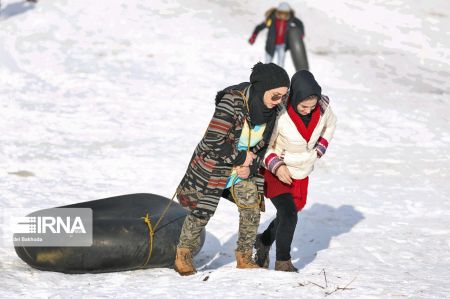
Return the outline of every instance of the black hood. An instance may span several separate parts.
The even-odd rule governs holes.
[[[312,95],[317,95],[320,100],[321,96],[321,88],[315,79],[312,73],[306,70],[302,70],[296,73],[295,73],[291,80],[291,85],[290,89],[289,102],[293,108],[296,108],[298,104],[308,97]]]
[[[249,82],[242,82],[242,83],[235,85],[230,86],[222,90],[217,92],[215,99],[215,105],[217,106],[218,104],[225,94],[230,93],[234,90],[238,90],[239,91],[244,92],[245,88],[246,88],[251,85],[250,84]]]
[[[250,122],[252,126],[259,125],[266,123],[276,116],[277,108],[269,108],[264,105],[264,100],[263,100],[265,92],[269,90],[281,87],[288,87],[290,83],[289,77],[286,71],[281,67],[273,63],[264,64],[259,62],[253,66],[250,78],[250,83],[245,82],[225,88],[225,89],[217,93],[215,101],[217,105],[222,97],[233,90],[238,90],[242,92],[250,85],[249,99],[248,99]]]
[[[245,89],[250,86],[249,99],[249,113],[251,124],[252,126],[259,125],[266,123],[277,114],[277,107],[270,109],[265,106],[263,102],[264,91],[258,91],[248,82],[244,82],[239,84],[230,86],[218,92],[215,99],[215,103],[217,107],[217,105],[225,94],[230,93],[234,90],[238,90],[244,93]]]

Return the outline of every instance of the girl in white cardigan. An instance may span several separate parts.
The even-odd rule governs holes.
[[[308,182],[308,176],[312,171],[316,160],[324,155],[329,142],[332,138],[335,128],[336,118],[331,109],[328,97],[321,94],[321,88],[309,71],[303,70],[296,73],[291,80],[290,96],[286,108],[280,113],[270,141],[269,148],[265,155],[265,196],[270,198],[277,210],[276,217],[262,234],[258,234],[255,246],[257,251],[256,260],[259,265],[267,268],[269,264],[269,255],[270,247],[276,239],[276,257],[275,270],[294,272],[299,271],[292,265],[290,253],[292,240],[297,222],[297,214],[306,205]]]

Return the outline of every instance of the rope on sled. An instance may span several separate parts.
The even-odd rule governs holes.
[[[166,207],[157,221],[154,226],[153,226],[150,218],[148,212],[145,217],[141,218],[144,219],[144,223],[147,225],[149,233],[149,253],[145,262],[141,267],[141,268],[145,268],[150,260],[152,256],[154,240],[154,236],[157,228],[168,211],[177,193],[175,192],[171,200]]]

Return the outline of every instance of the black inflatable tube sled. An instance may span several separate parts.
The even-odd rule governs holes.
[[[301,38],[301,32],[299,28],[295,26],[289,28],[288,33],[288,37],[289,49],[291,52],[291,54],[296,71],[305,70],[309,70],[309,66],[304,42]]]
[[[31,247],[15,246],[16,252],[21,259],[34,268],[41,270],[68,273],[100,273],[150,268],[173,267],[177,244],[183,223],[188,211],[176,202],[158,195],[142,193],[144,194],[133,194],[107,198],[64,206],[59,208],[91,208],[93,215],[92,225],[93,230],[92,247]],[[154,232],[153,242],[151,242],[148,223],[143,220],[148,213],[151,225],[155,225],[170,203],[167,211]],[[205,231],[203,230],[201,236],[201,248],[205,239]],[[37,211],[27,216],[33,216]],[[152,255],[149,260],[150,250]]]

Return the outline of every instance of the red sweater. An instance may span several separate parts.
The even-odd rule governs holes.
[[[276,18],[275,26],[276,30],[276,45],[285,44],[285,37],[287,26],[287,21]]]

